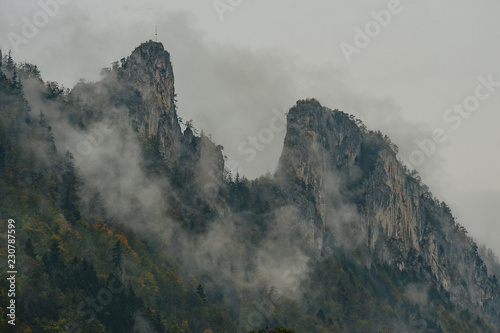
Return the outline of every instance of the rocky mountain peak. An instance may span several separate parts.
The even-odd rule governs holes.
[[[494,287],[477,252],[477,247],[472,239],[467,236],[455,222],[447,205],[436,200],[414,172],[409,172],[397,158],[396,149],[388,137],[379,132],[369,131],[355,118],[341,111],[324,108],[317,100],[299,100],[287,115],[287,132],[276,176],[287,186],[288,202],[300,207],[302,218],[308,222],[307,233],[312,236],[314,246],[320,250],[326,245],[338,243],[338,239],[329,239],[329,228],[340,225],[354,233],[345,238],[356,239],[386,260],[397,265],[401,270],[425,271],[438,286],[449,292],[451,299],[465,307],[471,305],[485,307],[483,311],[495,318],[494,309],[499,303],[498,291]],[[339,210],[347,208],[354,218],[345,221],[331,213]]]
[[[131,113],[133,122],[142,137],[159,140],[161,150],[170,167],[177,163],[181,160],[192,169],[193,173],[197,175],[197,181],[202,188],[208,180],[207,172],[212,172],[218,179],[222,179],[223,167],[223,157],[219,148],[205,136],[196,136],[192,129],[187,127],[184,133],[181,132],[176,110],[175,101],[174,76],[169,53],[164,49],[163,44],[158,42],[148,41],[137,47],[128,58],[122,61],[121,76],[132,84],[132,89],[136,91],[136,99],[140,104],[141,109]]]
[[[170,55],[164,48],[162,43],[150,41],[142,44],[136,48],[128,58],[122,60],[122,66],[119,73],[119,79],[127,82],[129,95],[127,106],[135,128],[143,138],[158,140],[161,152],[170,164],[177,160],[180,155],[180,148],[182,135],[177,116],[175,106],[174,76],[170,59]]]
[[[34,240],[39,255],[24,256],[43,270],[34,271],[19,281],[40,282],[40,271],[46,276],[81,275],[72,254],[98,260],[99,276],[106,276],[111,268],[120,273],[144,272],[153,276],[160,292],[140,288],[140,282],[129,280],[153,305],[162,303],[161,295],[188,292],[179,302],[179,312],[187,316],[169,319],[172,324],[205,313],[223,313],[211,310],[204,291],[235,312],[225,315],[228,325],[213,326],[213,316],[207,317],[207,324],[190,320],[188,330],[199,332],[210,326],[216,332],[236,332],[230,318],[244,318],[253,309],[246,307],[256,295],[273,308],[269,320],[281,323],[282,318],[304,318],[293,324],[300,332],[338,331],[342,327],[345,332],[410,331],[424,330],[418,318],[432,331],[493,332],[468,327],[484,327],[483,319],[500,328],[500,288],[498,282],[500,267],[493,256],[486,264],[477,245],[454,219],[447,205],[437,200],[416,174],[403,166],[397,158],[397,149],[386,135],[368,130],[354,116],[324,107],[315,99],[299,100],[288,112],[286,137],[276,177],[267,176],[251,181],[238,176],[234,179],[224,171],[222,148],[188,122],[182,134],[176,114],[174,80],[170,56],[161,43],[149,41],[136,48],[130,56],[102,70],[103,78],[97,82],[80,82],[67,96],[57,91],[43,94],[43,80],[22,85],[0,73],[0,171],[4,191],[0,191],[0,210],[11,216],[26,216],[27,226],[40,219],[47,219],[41,229],[25,228],[23,239]],[[43,279],[43,288],[64,288],[76,296],[52,308],[63,310],[50,315],[61,323],[78,317],[71,314],[87,291],[86,284],[70,286],[59,279]],[[80,139],[85,135],[95,148],[87,162],[75,167],[58,148]],[[193,272],[185,284],[180,279],[171,290],[168,280],[173,274],[155,265],[168,257],[183,274]],[[61,248],[70,251],[48,266],[40,255],[57,234]],[[123,261],[103,255],[120,239],[135,239],[134,230],[140,238],[123,247]],[[29,121],[29,104],[44,106],[55,133],[41,112],[38,121]],[[98,145],[94,129],[104,124],[103,120],[111,120],[110,134]],[[22,318],[37,328],[44,313],[32,309]],[[60,144],[35,161],[36,151],[56,141]],[[171,315],[160,306],[155,326]],[[34,295],[29,283],[20,284],[21,295]],[[132,313],[110,313],[109,318],[135,317],[136,307]],[[104,320],[97,324],[114,331],[124,331]],[[54,254],[52,245],[46,255]],[[156,256],[165,250],[165,257]]]
[[[342,111],[326,109],[316,99],[298,100],[295,106],[291,108],[287,116],[287,133],[285,138],[283,151],[279,161],[278,173],[287,178],[291,177],[296,178],[308,185],[317,186],[322,181],[324,172],[331,171],[352,164],[359,154],[361,143],[363,139],[361,130],[352,119]]]
[[[158,93],[163,95],[169,100],[173,101],[174,93],[174,89],[173,85],[174,77],[169,53],[164,48],[162,43],[150,41],[142,44],[135,49],[122,65],[130,78],[134,78],[140,82],[148,84],[155,89]]]

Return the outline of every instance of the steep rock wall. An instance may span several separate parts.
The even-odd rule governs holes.
[[[357,206],[358,218],[350,220],[348,228],[352,230],[349,239],[353,234],[362,239],[364,244],[373,250],[380,244],[387,250],[382,255],[402,269],[412,270],[427,275],[439,287],[449,292],[451,299],[465,307],[478,307],[491,312],[491,318],[495,318],[494,309],[498,309],[499,289],[488,276],[487,269],[477,252],[477,246],[455,222],[447,206],[436,201],[417,175],[411,173],[398,161],[393,144],[379,132],[367,131],[361,123],[343,112],[324,108],[315,100],[298,101],[289,112],[287,118],[288,124],[284,147],[276,174],[283,184],[296,184],[288,202],[299,202],[310,219],[309,226],[314,236],[314,246],[322,248],[335,245],[339,240],[329,234],[329,219],[339,219],[337,215],[331,213],[347,207]]]

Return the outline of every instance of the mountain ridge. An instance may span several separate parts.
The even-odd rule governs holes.
[[[56,85],[43,82],[30,66],[19,67],[20,80],[3,74],[2,81],[6,91],[17,91],[33,110],[43,106],[38,122],[44,129],[44,141],[56,140],[58,150],[65,147],[57,130],[72,134],[91,133],[95,126],[108,119],[107,137],[87,155],[79,170],[84,186],[82,192],[70,187],[72,198],[50,207],[56,212],[60,208],[68,226],[90,225],[99,230],[108,225],[111,231],[125,226],[142,238],[152,249],[178,262],[180,274],[189,282],[193,273],[201,280],[197,292],[203,301],[231,305],[231,317],[249,330],[250,319],[256,311],[263,317],[261,324],[275,325],[291,323],[301,332],[333,332],[419,330],[422,321],[429,330],[439,332],[438,327],[473,327],[472,319],[460,318],[468,310],[499,328],[499,286],[478,253],[477,245],[454,220],[448,207],[436,200],[415,173],[410,172],[397,160],[397,148],[386,135],[366,129],[361,121],[341,111],[325,108],[315,99],[299,100],[287,113],[287,133],[276,173],[251,181],[225,171],[222,149],[203,134],[197,135],[190,124],[182,133],[175,104],[174,79],[170,56],[161,43],[149,41],[140,45],[126,58],[103,71],[103,79],[94,83],[80,82],[68,93],[58,90]],[[7,99],[1,99],[2,110],[18,109],[15,129],[29,111],[17,106],[9,107]],[[162,302],[144,290],[144,285],[130,283],[153,305],[162,310]],[[270,313],[254,310],[252,304],[271,306]],[[96,163],[107,171],[104,176],[88,166]],[[174,325],[163,311],[158,321]],[[134,271],[129,262],[120,266],[120,271]],[[356,316],[361,309],[366,312],[368,320]],[[33,204],[33,210],[44,211],[43,205]],[[2,111],[3,122],[9,120],[9,113]],[[487,331],[480,318],[476,325]],[[2,140],[1,152],[9,148]],[[32,98],[36,94],[43,96],[42,101]],[[416,312],[421,318],[412,318],[411,311]],[[31,127],[37,118],[31,113]],[[430,299],[422,302],[421,293]],[[425,291],[414,292],[415,286]]]
[[[426,185],[422,184],[419,179],[412,177],[396,156],[397,149],[391,141],[379,133],[360,129],[353,117],[337,110],[333,111],[322,107],[316,100],[298,102],[290,111],[287,120],[293,131],[301,127],[302,133],[287,132],[284,151],[280,159],[279,171],[292,176],[294,182],[302,182],[306,188],[311,185],[316,198],[315,204],[324,233],[327,215],[324,206],[328,192],[324,190],[323,176],[334,169],[338,170],[343,176],[336,186],[345,187],[338,193],[349,192],[361,218],[356,220],[363,242],[373,250],[381,237],[386,240],[391,260],[402,269],[414,266],[422,268],[430,267],[432,276],[444,290],[450,293],[452,300],[464,305],[470,302],[479,306],[492,305],[492,309],[499,307],[498,287],[487,273],[487,268],[478,254],[475,242],[462,231],[460,226],[456,224],[447,205],[435,200]],[[457,265],[468,271],[464,280],[455,273]],[[462,283],[469,286],[471,290],[464,290]],[[496,317],[498,312],[492,310],[492,318]],[[289,160],[296,164],[288,166]],[[460,252],[464,257],[455,256]]]

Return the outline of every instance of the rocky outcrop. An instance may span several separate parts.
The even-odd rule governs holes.
[[[397,265],[400,269],[409,270],[426,277],[449,294],[451,299],[465,308],[479,308],[500,326],[498,311],[500,307],[499,287],[490,276],[477,251],[477,246],[455,222],[447,206],[438,202],[416,176],[408,171],[398,160],[394,145],[379,132],[368,131],[359,120],[341,111],[325,108],[316,100],[297,101],[287,114],[287,132],[276,175],[275,207],[288,205],[297,210],[304,238],[311,244],[312,252],[319,258],[341,244],[354,248],[361,245],[371,250],[374,255]],[[214,206],[219,205],[221,211],[229,211],[228,205],[217,195],[226,186],[223,181],[224,159],[220,148],[204,135],[197,136],[190,127],[181,133],[175,107],[174,78],[169,54],[163,48],[163,44],[150,41],[141,45],[98,83],[76,87],[73,93],[82,110],[91,110],[88,120],[99,121],[98,110],[112,106],[125,114],[143,142],[155,141],[174,179],[186,186],[184,201],[188,202],[193,196],[191,191],[195,189],[200,202]]]
[[[212,193],[213,190],[217,194],[223,179],[224,163],[223,155],[221,149],[216,145],[205,135],[196,136],[191,128],[187,127],[183,134],[182,143],[183,149],[181,157],[181,165],[190,169],[193,173],[195,185],[203,192]]]
[[[180,158],[181,132],[175,108],[174,76],[170,59],[170,54],[166,51],[161,43],[149,41],[136,48],[128,58],[123,61],[119,73],[119,80],[128,86],[128,90],[133,93],[127,104],[133,125],[142,137],[149,138],[155,138],[159,141],[161,151],[167,161],[171,164]]]
[[[137,133],[140,140],[146,144],[153,144],[165,160],[168,169],[179,168],[182,164],[184,169],[188,168],[189,172],[197,176],[197,182],[203,184],[205,179],[214,178],[222,180],[224,164],[221,150],[206,135],[196,136],[190,128],[182,133],[177,114],[175,97],[174,78],[170,55],[164,48],[162,43],[150,41],[142,44],[133,51],[130,56],[122,59],[120,64],[116,61],[111,68],[103,69],[104,78],[96,83],[79,82],[72,91],[70,96],[74,103],[74,117],[83,129],[90,126],[94,122],[109,118],[116,122],[124,121],[130,124]]]
[[[482,312],[490,313],[492,320],[498,320],[498,314],[493,313],[499,308],[499,288],[488,275],[486,267],[477,252],[477,246],[455,222],[447,206],[433,198],[427,187],[421,183],[417,175],[409,172],[397,159],[394,145],[379,132],[367,131],[361,123],[343,112],[322,107],[316,100],[298,101],[289,112],[287,118],[287,133],[276,176],[284,184],[296,184],[290,192],[289,201],[301,205],[304,216],[308,217],[310,232],[319,253],[326,247],[333,246],[342,238],[353,239],[353,234],[375,252],[376,247],[387,249],[377,254],[397,265],[401,269],[411,270],[428,276],[436,285],[449,293],[452,300],[466,308],[482,308]],[[332,213],[346,208],[355,206],[357,217],[349,219],[347,229],[352,230],[350,235],[341,234],[331,238],[329,226],[342,217]]]
[[[135,129],[139,132],[140,137],[147,138],[154,138],[159,141],[161,152],[170,166],[176,163],[181,164],[185,167],[189,165],[195,177],[196,184],[202,188],[208,183],[214,182],[214,178],[221,181],[224,167],[224,162],[221,150],[207,137],[203,135],[199,137],[194,134],[191,128],[187,128],[182,134],[175,107],[174,77],[169,53],[164,48],[161,43],[150,41],[139,45],[123,63],[120,72],[120,77],[131,85],[130,89],[135,92],[137,104],[128,104],[131,119]],[[183,162],[179,163],[182,157]]]
[[[309,232],[317,247],[321,248],[324,240],[327,218],[327,204],[334,195],[330,195],[331,188],[336,188],[340,179],[333,179],[338,170],[353,164],[355,159],[359,154],[361,143],[360,129],[344,113],[323,108],[316,100],[297,101],[295,106],[291,108],[287,116],[287,132],[284,142],[284,146],[277,171],[277,177],[284,186],[288,187],[289,201],[301,208],[302,216],[310,226]]]

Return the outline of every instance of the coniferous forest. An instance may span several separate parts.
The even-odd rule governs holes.
[[[361,121],[341,111],[329,109],[314,99],[299,100],[287,113],[287,133],[278,169],[251,181],[226,169],[222,148],[191,123],[179,120],[171,61],[162,44],[150,41],[138,46],[131,55],[103,70],[97,82],[81,81],[69,89],[45,80],[35,64],[16,62],[9,53],[0,56],[0,250],[2,257],[0,283],[0,332],[167,332],[171,333],[266,332],[498,332],[500,321],[499,263],[491,251],[477,245],[464,228],[456,223],[448,206],[434,197],[415,172],[411,172],[397,160],[397,146],[381,133],[367,129]],[[15,266],[17,270],[15,294],[15,326],[8,323],[10,275],[7,271],[8,231],[15,229]]]

